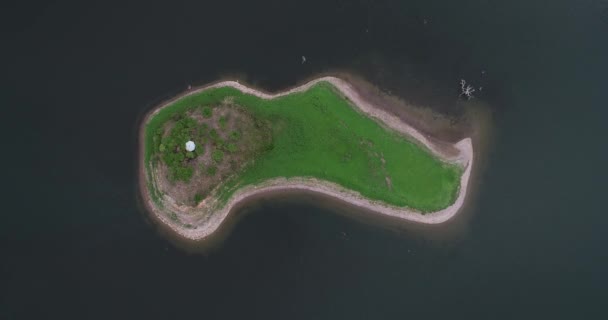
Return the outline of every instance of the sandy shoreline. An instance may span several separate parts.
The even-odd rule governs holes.
[[[400,119],[369,103],[347,82],[337,77],[323,77],[311,81],[303,85],[275,94],[271,94],[245,86],[236,81],[224,81],[194,89],[163,104],[146,115],[140,129],[140,189],[146,208],[164,224],[183,237],[193,240],[202,240],[214,233],[228,216],[234,206],[257,194],[269,193],[287,190],[303,190],[323,194],[382,215],[394,217],[409,221],[428,224],[437,224],[447,221],[458,213],[465,203],[474,157],[472,139],[468,137],[452,145],[456,152],[449,152],[434,143],[426,136]],[[147,187],[147,178],[144,160],[144,145],[145,123],[161,109],[186,96],[210,89],[229,86],[248,94],[254,95],[264,99],[270,99],[306,90],[320,81],[330,82],[357,109],[390,129],[398,131],[446,162],[458,164],[464,168],[460,181],[458,195],[453,204],[439,211],[423,214],[408,208],[398,207],[367,199],[358,193],[333,183],[307,178],[297,178],[289,179],[281,178],[269,180],[259,185],[245,187],[238,190],[218,212],[206,213],[205,219],[192,220],[194,228],[187,228],[169,218],[167,212],[157,207],[150,197]],[[196,208],[181,206],[165,195],[163,205],[171,212],[176,212],[182,218],[188,218],[204,212],[204,205]]]

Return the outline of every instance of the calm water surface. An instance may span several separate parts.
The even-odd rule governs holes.
[[[608,156],[606,142],[608,47],[608,2],[602,0],[560,1],[280,1],[238,1],[126,5],[122,2],[97,4],[50,2],[2,5],[3,72],[1,85],[4,182],[2,220],[0,224],[0,319],[74,318],[339,319],[444,319],[450,317],[473,319],[605,319],[608,260],[605,199]],[[279,90],[327,70],[350,70],[410,101],[452,114],[460,113],[456,101],[458,80],[464,78],[483,88],[478,97],[491,106],[495,126],[474,209],[457,229],[393,230],[346,217],[342,209],[324,207],[309,199],[259,203],[239,222],[220,247],[206,255],[189,254],[161,236],[138,207],[136,193],[136,131],[139,117],[157,102],[186,88],[227,76],[238,77],[269,90]]]

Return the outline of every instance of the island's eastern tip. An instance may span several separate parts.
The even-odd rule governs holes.
[[[215,232],[237,204],[242,204],[255,195],[295,191],[319,193],[367,210],[374,214],[427,224],[443,223],[457,214],[464,205],[473,164],[473,145],[471,137],[465,137],[454,143],[440,141],[413,127],[408,120],[395,116],[380,105],[375,105],[347,81],[336,77],[323,77],[286,91],[272,94],[246,86],[236,81],[225,81],[189,90],[152,110],[143,119],[140,130],[140,188],[146,208],[163,224],[187,239],[202,240]]]

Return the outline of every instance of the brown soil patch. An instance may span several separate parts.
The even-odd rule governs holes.
[[[261,143],[259,139],[260,135],[256,130],[254,118],[241,107],[234,104],[232,99],[227,98],[220,104],[212,107],[213,112],[210,118],[204,117],[200,108],[185,112],[186,116],[193,119],[201,126],[205,126],[208,132],[203,141],[195,141],[197,150],[205,150],[194,159],[187,160],[187,165],[193,167],[193,177],[187,182],[170,180],[169,168],[160,160],[158,164],[159,171],[158,182],[158,188],[180,204],[195,206],[199,203],[195,200],[204,200],[217,185],[240,170],[252,159],[254,154],[259,151]],[[171,121],[165,125],[163,138],[168,136],[175,122]],[[223,153],[223,159],[219,162],[213,159],[212,155],[217,149]],[[235,144],[237,151],[230,151],[227,144]],[[211,130],[215,130],[217,138],[213,139],[210,134]],[[231,135],[234,132],[238,132],[238,140]]]

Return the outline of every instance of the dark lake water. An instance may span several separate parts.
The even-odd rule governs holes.
[[[179,318],[228,319],[556,319],[607,319],[603,305],[608,297],[608,217],[606,208],[608,87],[608,1],[486,1],[281,1],[147,2],[137,6],[105,1],[97,4],[54,2],[1,4],[2,66],[3,206],[0,227],[0,319]],[[194,85],[231,75],[272,91],[288,87],[324,71],[351,71],[414,103],[457,115],[458,80],[464,78],[484,88],[478,97],[491,108],[494,127],[475,202],[464,223],[427,230],[390,229],[346,217],[341,210],[303,199],[259,204],[240,220],[222,245],[206,255],[186,253],[160,234],[138,207],[136,183],[136,133],[139,117],[157,102]]]

